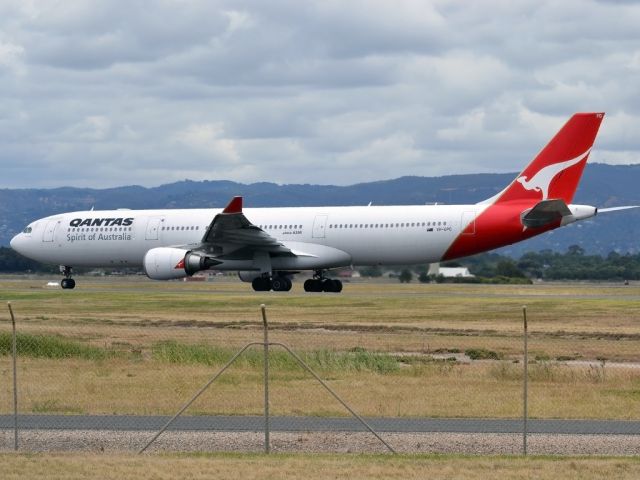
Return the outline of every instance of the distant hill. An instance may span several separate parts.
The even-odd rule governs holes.
[[[183,181],[151,188],[132,186],[104,189],[73,188],[69,187],[50,189],[0,189],[0,245],[8,245],[10,238],[32,220],[56,213],[78,210],[124,208],[192,208],[223,207],[233,195],[244,195],[246,206],[257,207],[278,206],[365,205],[371,202],[375,205],[393,205],[437,203],[475,203],[493,195],[506,186],[517,174],[486,174],[454,175],[439,177],[403,177],[391,180],[357,184],[345,187],[318,185],[279,185],[272,183],[241,184],[229,181]],[[579,244],[589,253],[607,254],[612,251],[637,253],[640,249],[640,209],[631,211],[607,214],[541,236],[526,242],[501,249],[501,253],[518,256],[524,251],[548,249],[563,251],[571,244]],[[574,202],[602,207],[640,204],[640,165],[614,166],[599,164],[588,164]]]

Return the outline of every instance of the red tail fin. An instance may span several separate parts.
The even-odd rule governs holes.
[[[563,199],[567,204],[571,203],[604,115],[604,113],[576,113],[569,120],[535,158],[507,188],[495,197],[483,203],[500,203],[515,200],[521,201],[531,199],[532,203],[536,203],[542,200],[553,199]]]

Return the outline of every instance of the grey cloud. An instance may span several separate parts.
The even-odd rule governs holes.
[[[576,110],[608,111],[593,159],[615,163],[637,161],[640,112],[640,32],[640,6],[634,3],[525,1],[519,2],[389,1],[169,1],[22,2],[17,0],[0,3],[0,161],[3,187],[72,185],[105,186],[136,183],[154,185],[184,178],[343,184],[400,176],[518,170]]]

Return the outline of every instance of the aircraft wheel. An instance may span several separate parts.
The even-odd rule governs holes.
[[[252,282],[252,288],[256,291],[267,291],[271,290],[272,286],[270,279],[265,277],[256,277]]]
[[[291,283],[287,278],[283,277],[275,276],[277,277],[274,277],[271,283],[272,287],[274,291],[288,291],[291,287]]]
[[[337,288],[336,281],[331,279],[327,279],[322,282],[322,291],[327,292],[337,292]]]
[[[61,280],[60,284],[62,289],[71,289],[75,288],[76,283],[74,279],[70,278],[65,278]]]
[[[304,286],[304,290],[307,292],[320,292],[323,290],[321,281],[314,279],[309,279],[305,281]]]

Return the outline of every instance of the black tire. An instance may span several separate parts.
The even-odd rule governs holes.
[[[334,284],[335,288],[334,292],[336,293],[340,293],[342,291],[343,287],[343,285],[341,281],[339,280],[334,280]]]
[[[290,278],[284,277],[285,283],[285,287],[284,291],[290,291],[292,288],[292,282]]]
[[[76,285],[76,283],[74,279],[70,278],[69,280],[68,278],[68,284],[67,288],[70,289],[74,289]]]
[[[309,279],[305,281],[304,286],[304,290],[307,292],[323,292],[322,283],[320,280],[313,279]]]
[[[260,277],[256,277],[252,282],[252,288],[256,291],[267,291],[271,290],[272,287],[271,282],[268,278]]]
[[[274,291],[286,291],[286,287],[287,285],[286,281],[287,279],[286,278],[275,276],[272,281],[271,285]]]
[[[65,278],[60,281],[60,285],[62,289],[68,289],[68,279]]]
[[[337,285],[336,287],[335,282],[335,281],[331,279],[327,279],[322,282],[322,291],[327,292],[336,292]]]
[[[305,281],[303,287],[305,292],[311,292],[313,291],[312,286],[313,280],[309,279]]]

